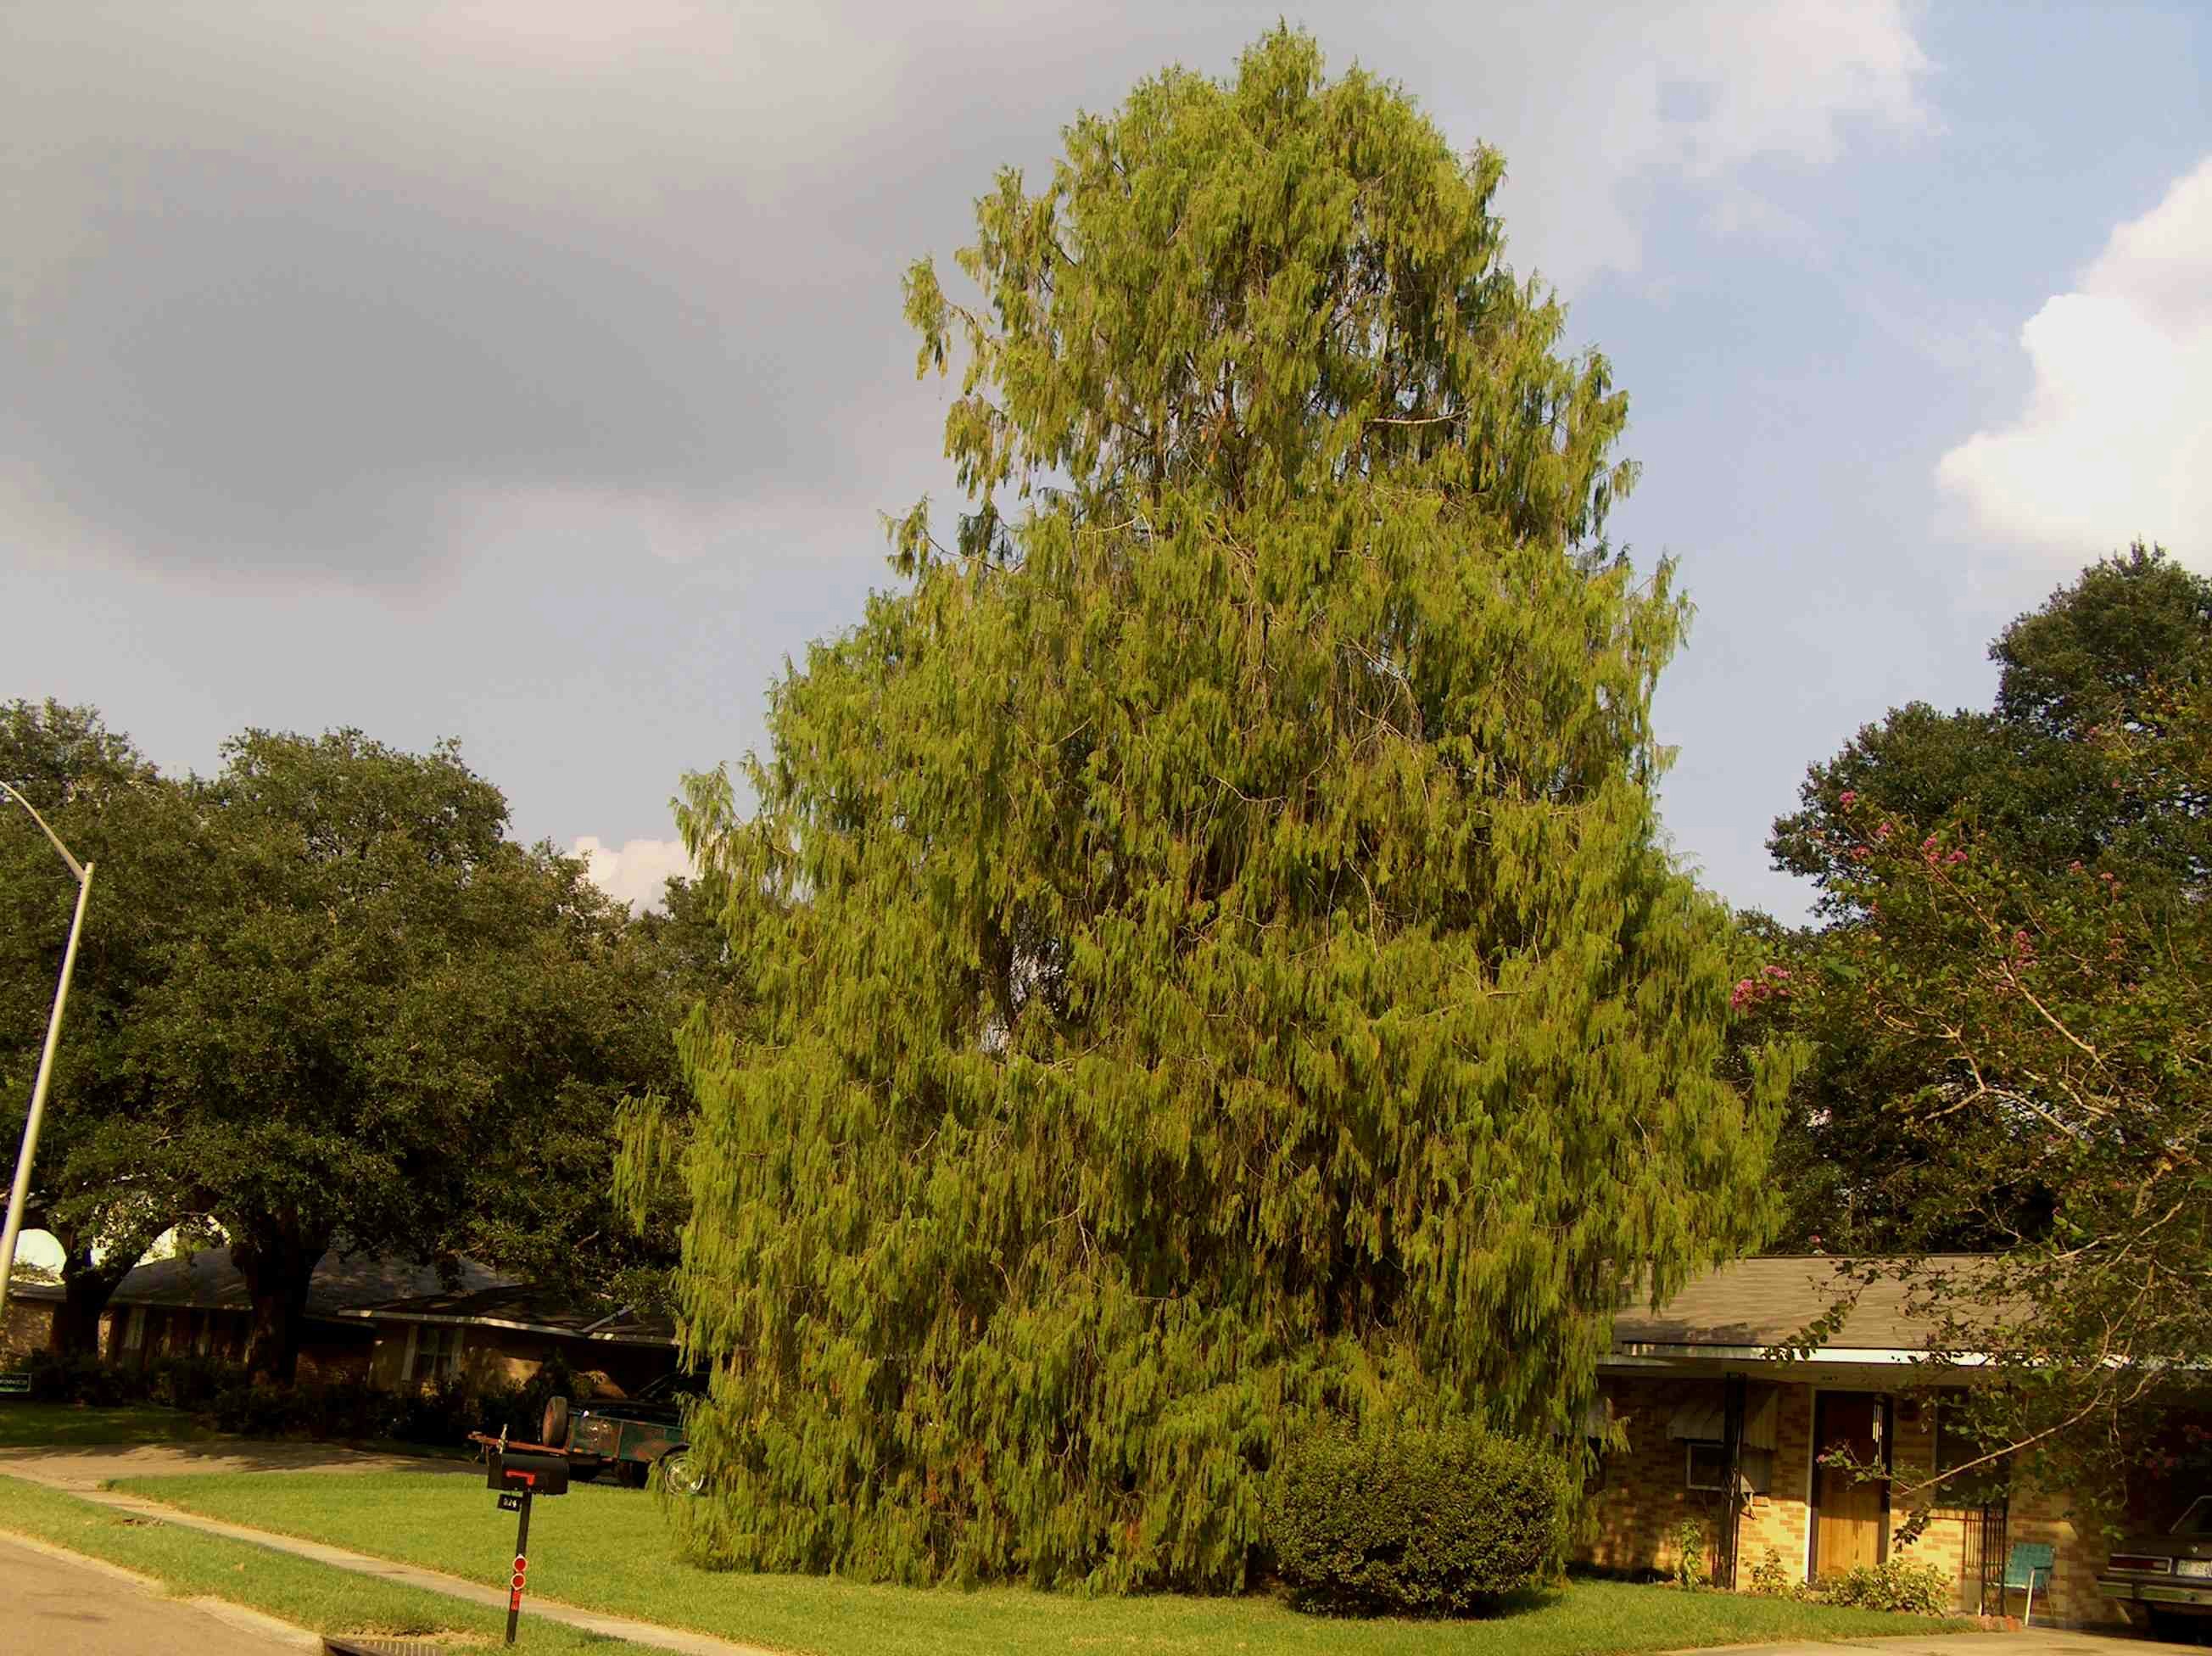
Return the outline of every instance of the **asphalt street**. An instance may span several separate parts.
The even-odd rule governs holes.
[[[120,1574],[70,1562],[0,1537],[0,1648],[8,1656],[299,1656],[320,1644],[272,1635],[236,1612],[171,1599]]]

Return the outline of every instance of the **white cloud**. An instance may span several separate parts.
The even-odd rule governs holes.
[[[2160,541],[2201,567],[2212,561],[2212,546],[2202,539],[2212,520],[2212,157],[2207,157],[2144,216],[2120,224],[2075,289],[2051,297],[2021,331],[2034,378],[2027,405],[2007,423],[1978,432],[1941,458],[1938,483],[1967,514],[1978,538],[2017,546],[2055,565],[2071,566],[2139,539]]]
[[[662,898],[665,880],[672,876],[689,876],[693,871],[689,855],[680,841],[640,838],[627,840],[619,848],[605,845],[595,835],[579,836],[571,848],[571,854],[585,860],[591,880],[611,896],[634,907],[657,907]]]
[[[1596,20],[1551,6],[1532,7],[1509,28],[1489,9],[1466,13],[1486,33],[1508,33],[1524,43],[1525,55],[1511,65],[1520,88],[1479,80],[1452,128],[1473,127],[1505,149],[1514,175],[1503,203],[1517,260],[1530,254],[1549,278],[1568,288],[1602,268],[1632,272],[1640,268],[1644,211],[1638,204],[1657,176],[1686,179],[1710,198],[1712,225],[1724,233],[1780,234],[1785,251],[1800,253],[1805,222],[1795,210],[1759,196],[1745,175],[1756,163],[1778,161],[1814,167],[1838,161],[1855,126],[1911,137],[1936,127],[1923,88],[1933,68],[1899,0],[1677,0]],[[1463,42],[1467,60],[1481,61],[1481,40]],[[1529,59],[1545,63],[1546,75],[1526,74]],[[1457,116],[1456,100],[1445,100],[1439,113]]]

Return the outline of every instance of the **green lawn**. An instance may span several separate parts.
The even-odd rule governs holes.
[[[187,1412],[146,1405],[103,1407],[31,1402],[17,1398],[0,1399],[0,1447],[60,1446],[191,1440],[214,1437],[216,1434]]]
[[[246,1605],[320,1633],[361,1633],[397,1636],[461,1635],[494,1644],[504,1635],[505,1614],[432,1592],[392,1584],[256,1546],[171,1525],[139,1519],[40,1485],[0,1476],[0,1531],[31,1537],[155,1577],[176,1597],[212,1597]],[[603,1638],[526,1615],[526,1645],[532,1653],[643,1652],[646,1647]]]
[[[1931,1630],[1928,1621],[1710,1592],[1592,1582],[1535,1596],[1527,1606],[1495,1620],[1455,1623],[1329,1620],[1304,1616],[1267,1598],[1208,1599],[1172,1596],[1091,1600],[1012,1589],[925,1591],[860,1586],[823,1578],[696,1571],[674,1557],[653,1497],[641,1492],[579,1485],[568,1496],[536,1503],[530,1546],[533,1592],[591,1608],[819,1656],[975,1656],[1022,1652],[1183,1653],[1243,1652],[1326,1656],[1577,1656],[1799,1639],[1835,1639]],[[480,1482],[414,1473],[328,1475],[269,1474],[131,1478],[117,1487],[207,1514],[496,1582],[504,1570],[514,1525]]]

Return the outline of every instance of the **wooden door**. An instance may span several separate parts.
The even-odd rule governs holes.
[[[1874,1395],[1822,1393],[1816,1401],[1814,1438],[1814,1577],[1823,1580],[1859,1566],[1878,1564],[1886,1555],[1887,1504],[1887,1484],[1879,1479],[1860,1481],[1852,1471],[1821,1464],[1819,1458],[1834,1450],[1847,1449],[1859,1464],[1879,1464],[1886,1471],[1890,1462],[1887,1398]]]

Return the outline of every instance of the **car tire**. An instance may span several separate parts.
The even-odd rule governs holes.
[[[651,1463],[638,1461],[624,1461],[617,1464],[617,1481],[623,1487],[642,1489],[647,1486],[651,1469]]]
[[[703,1492],[705,1482],[703,1473],[698,1470],[688,1448],[678,1448],[669,1452],[653,1464],[656,1480],[664,1489],[672,1494],[686,1496],[696,1496]]]
[[[568,1398],[556,1396],[547,1402],[542,1416],[540,1442],[546,1446],[557,1448],[565,1447],[570,1428],[570,1405]]]

